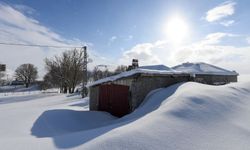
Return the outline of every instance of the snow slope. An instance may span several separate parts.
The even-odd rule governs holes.
[[[62,95],[56,95],[20,103],[12,103],[0,105],[0,144],[2,148],[7,149],[101,149],[149,149],[208,150],[233,150],[237,149],[244,150],[248,150],[250,146],[250,82],[237,83],[221,86],[213,86],[190,82],[173,85],[167,88],[159,89],[152,92],[148,95],[143,104],[131,114],[119,119],[114,118],[106,113],[100,112],[92,112],[84,111],[87,104],[87,100],[82,100],[74,96],[70,97],[66,97]]]

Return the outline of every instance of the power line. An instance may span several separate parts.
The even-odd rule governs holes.
[[[66,46],[52,45],[46,45],[32,44],[28,44],[14,43],[10,43],[0,42],[0,45],[4,45],[15,46],[20,46],[35,47],[43,47],[58,48],[82,48],[82,46]]]
[[[15,46],[20,46],[35,47],[44,47],[59,48],[81,48],[84,46],[66,46],[52,45],[48,45],[32,44],[26,44],[18,43],[14,43],[0,42],[0,45],[4,45]],[[102,57],[103,56],[99,56],[96,54],[92,53],[90,54],[96,57],[100,58],[107,62],[109,62],[109,65],[114,66],[116,66],[113,64],[117,64],[116,63]]]
[[[26,44],[18,43],[14,43],[0,42],[0,45],[5,45],[14,46],[18,46],[33,47],[40,47],[55,48],[83,48],[83,46],[66,46],[52,45],[48,45],[32,44]],[[95,57],[103,59],[106,62],[108,62],[108,65],[105,66],[117,66],[115,64],[117,63],[112,61],[111,61],[102,57],[103,56],[98,56],[97,54],[91,53],[91,55],[95,56]]]

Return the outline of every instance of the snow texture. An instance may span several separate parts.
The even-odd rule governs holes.
[[[0,141],[1,149],[9,150],[22,149],[79,149],[90,150],[102,149],[106,150],[119,149],[167,149],[171,150],[175,149],[182,150],[233,150],[237,149],[244,150],[248,150],[250,146],[250,82],[233,83],[221,86],[213,86],[189,82],[187,83],[181,83],[165,88],[154,90],[148,94],[143,104],[132,113],[122,118],[116,118],[104,112],[88,111],[88,99],[82,99],[78,96],[74,95],[49,95],[42,97],[34,97],[28,101],[23,101],[0,104]],[[4,101],[8,102],[8,97],[4,97]],[[13,97],[9,97],[10,102]]]
[[[234,71],[230,71],[213,65],[201,62],[199,63],[183,63],[183,64],[172,67],[172,69],[183,72],[193,74],[204,74],[221,75],[237,75],[239,74]]]

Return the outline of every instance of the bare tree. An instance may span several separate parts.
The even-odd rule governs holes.
[[[102,78],[102,72],[97,66],[95,67],[94,68],[92,73],[93,79],[94,81],[98,80]]]
[[[57,78],[52,78],[54,77],[50,74],[52,73],[47,73],[43,78],[43,82],[41,83],[41,87],[44,91],[46,89],[58,87],[57,84]]]
[[[47,76],[47,80],[53,80],[53,84],[61,88],[61,92],[67,93],[68,90],[70,92],[68,93],[73,93],[77,84],[78,84],[82,81],[83,75],[83,51],[79,51],[75,49],[74,50],[66,51],[60,56],[55,56],[54,58],[50,59],[45,59],[46,68],[50,77],[48,78]]]
[[[0,85],[4,84],[4,80],[2,79],[5,75],[3,71],[2,73],[0,70]]]
[[[128,67],[123,65],[118,66],[115,70],[114,73],[115,74],[119,74],[119,73],[127,71]]]
[[[99,68],[97,65],[93,70],[92,72],[92,76],[94,81],[107,77],[112,76],[114,73],[108,70],[107,68],[103,71],[100,69]]]
[[[19,80],[23,81],[26,87],[27,89],[31,83],[34,82],[37,77],[38,72],[36,67],[32,64],[23,64],[21,65],[15,70],[16,78]]]
[[[69,71],[69,80],[70,78],[69,86],[71,91],[70,91],[71,93],[75,91],[74,90],[77,84],[78,84],[82,81],[83,75],[83,64],[84,66],[83,59],[83,51],[77,51],[76,49],[72,51],[69,51],[68,55],[70,56],[69,63],[70,61],[69,65],[70,63],[69,69],[70,73]]]
[[[0,71],[0,80],[4,77],[4,73]]]

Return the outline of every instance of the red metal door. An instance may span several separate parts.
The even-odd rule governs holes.
[[[129,104],[128,100],[129,92],[129,86],[110,84],[112,85],[101,85],[99,89],[99,110],[110,112],[112,115],[116,116],[121,117],[129,113]]]
[[[108,85],[101,85],[99,88],[99,103],[98,108],[99,106],[98,110],[104,111],[108,111],[109,113],[109,104],[110,106],[109,97],[109,89]]]

